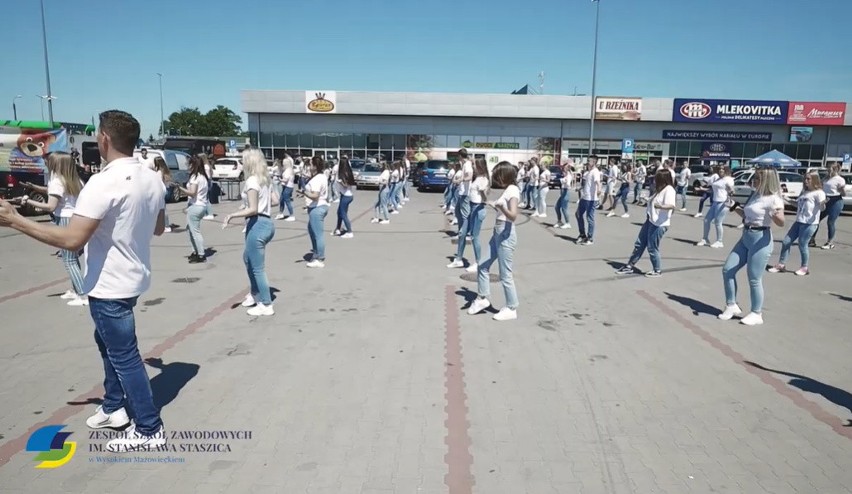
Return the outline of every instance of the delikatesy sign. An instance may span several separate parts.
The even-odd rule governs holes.
[[[756,124],[787,124],[788,102],[776,101],[690,99],[678,98],[674,100],[672,120],[678,122],[725,123]]]

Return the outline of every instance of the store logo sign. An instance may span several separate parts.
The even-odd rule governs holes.
[[[683,104],[680,108],[680,114],[684,117],[690,119],[703,119],[708,117],[713,112],[710,106],[704,103],[698,102],[690,102]]]
[[[738,100],[675,99],[673,105],[672,120],[683,122],[731,123],[744,124],[787,124],[788,102],[774,101]]]
[[[336,92],[330,91],[326,92],[318,91],[306,91],[306,111],[310,113],[334,113],[336,110]]]

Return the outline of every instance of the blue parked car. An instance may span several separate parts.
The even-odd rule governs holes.
[[[448,160],[429,160],[417,167],[419,175],[417,182],[418,191],[435,190],[443,191],[449,185],[449,181],[447,174],[450,168]]]

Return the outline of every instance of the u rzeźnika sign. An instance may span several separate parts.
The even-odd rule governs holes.
[[[642,98],[625,98],[603,97],[596,98],[596,105],[595,118],[605,120],[640,120],[642,109]]]

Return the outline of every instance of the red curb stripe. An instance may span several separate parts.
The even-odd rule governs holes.
[[[40,285],[24,290],[7,295],[0,298],[0,303],[1,303],[34,293],[47,288],[60,284],[69,280],[67,276],[63,278],[59,279]]]
[[[466,397],[464,378],[458,310],[455,298],[455,287],[448,285],[445,289],[445,324],[446,336],[445,371],[446,405],[445,410],[447,418],[445,424],[447,431],[445,442],[448,449],[444,459],[449,469],[444,481],[449,489],[449,494],[470,494],[475,481],[471,471],[473,460],[470,450],[471,442],[467,417]]]
[[[190,323],[185,327],[150,350],[141,358],[159,358],[166,352],[216,318],[244,297],[245,289],[220,304],[201,317]],[[10,440],[0,446],[0,468],[8,463],[12,456],[24,450],[30,435],[38,429],[47,425],[60,424],[65,423],[68,419],[81,412],[85,405],[66,405],[57,410],[46,419],[32,426],[20,436]],[[87,392],[79,395],[70,401],[75,402],[86,402],[90,399],[100,398],[103,394],[103,387],[99,384]]]
[[[748,365],[744,356],[727,345],[705,330],[673,310],[664,303],[643,290],[638,290],[636,293],[650,302],[668,316],[705,341],[747,371],[774,389],[781,395],[789,399],[801,409],[809,413],[817,420],[828,426],[839,435],[852,440],[852,428],[844,426],[844,421],[838,417],[828,412],[816,403],[807,399],[804,395],[790,388],[784,380],[778,378],[771,372]]]

